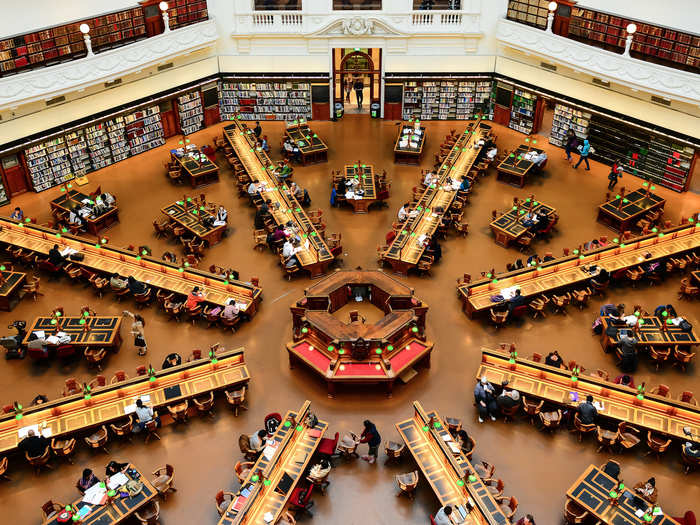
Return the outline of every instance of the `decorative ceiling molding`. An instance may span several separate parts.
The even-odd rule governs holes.
[[[669,99],[696,104],[700,103],[700,76],[695,74],[624,56],[566,38],[529,26],[501,18],[498,23],[496,36],[501,44],[525,53],[538,56],[570,68],[577,72],[583,72],[635,90],[643,91]]]
[[[83,89],[98,84],[151,67],[185,54],[214,45],[219,37],[216,24],[212,18],[195,24],[176,29],[117,48],[98,53],[93,56],[21,73],[16,75],[0,79],[0,109],[5,109],[40,100],[49,99],[70,92]]]

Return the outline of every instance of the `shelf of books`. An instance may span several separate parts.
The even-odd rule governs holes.
[[[74,178],[72,171],[69,155],[65,140],[63,136],[59,136],[49,140],[35,145],[25,151],[26,160],[33,186],[36,192],[40,192]]]
[[[207,0],[170,0],[168,10],[170,26],[173,29],[208,19]]]
[[[222,81],[219,87],[219,99],[221,119],[228,120],[234,115],[240,112],[242,120],[277,120],[292,121],[300,117],[308,120],[312,118],[311,109],[311,91],[309,82],[252,82]]]
[[[124,116],[120,116],[106,122],[107,129],[109,138],[112,157],[114,162],[117,162],[129,157],[130,153],[130,147],[125,132],[125,120]]]
[[[1,179],[0,180],[0,206],[2,206],[9,203],[10,201],[7,195],[5,188]]]
[[[109,136],[106,123],[99,123],[85,128],[85,133],[92,169],[97,170],[109,165],[113,163],[111,150],[109,142]]]
[[[533,127],[533,123],[536,99],[536,95],[520,89],[516,87],[513,92],[513,96],[511,108],[511,118],[509,124],[510,128],[526,134],[530,134]]]
[[[587,138],[591,114],[587,112],[575,109],[571,107],[558,103],[555,107],[553,117],[552,127],[549,139],[549,143],[562,147],[566,144],[566,135],[569,129],[573,129],[579,139]]]
[[[547,22],[549,0],[508,0],[507,19],[541,28],[546,28]]]
[[[404,82],[402,115],[404,120],[414,119],[427,120],[465,120],[472,119],[477,114],[492,118],[492,109],[491,100],[492,84],[491,80],[486,81],[468,80],[436,80],[434,81],[414,81]]]
[[[625,171],[662,186],[681,192],[687,189],[695,149],[674,139],[628,125],[622,122],[593,113],[590,122],[588,137],[595,150],[591,158],[610,165],[618,159],[623,159],[627,167]]]
[[[151,149],[165,144],[164,136],[159,106],[155,105],[145,109],[139,110],[124,117],[125,129],[126,135],[129,141],[131,155],[135,155]]]
[[[140,6],[77,22],[49,28],[0,40],[0,76],[12,74],[28,69],[83,57],[86,53],[83,35],[79,28],[82,23],[87,23],[90,28],[91,43],[94,50],[121,46],[137,39],[146,37],[146,32],[143,12]]]
[[[182,96],[177,99],[181,133],[184,135],[188,135],[202,129],[204,121],[202,99],[199,90]]]
[[[84,129],[79,129],[65,135],[66,144],[68,149],[70,161],[73,173],[76,177],[81,176],[92,170],[85,135]]]

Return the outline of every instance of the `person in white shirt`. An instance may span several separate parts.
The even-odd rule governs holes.
[[[109,207],[111,207],[115,204],[116,200],[110,193],[106,192],[101,195],[101,198],[105,204]]]
[[[228,320],[232,320],[239,314],[240,310],[235,301],[236,300],[229,300],[221,313],[221,317]]]
[[[247,190],[250,197],[253,197],[259,191],[258,188],[257,184],[255,182],[251,182]]]
[[[264,447],[265,443],[265,439],[267,435],[267,431],[263,429],[249,436],[249,444],[250,448],[256,451],[260,451]]]
[[[496,156],[498,152],[498,150],[496,146],[493,146],[492,148],[487,151],[486,155],[489,160],[493,160]]]
[[[136,408],[135,412],[137,420],[134,425],[133,432],[136,433],[141,432],[147,423],[155,419],[156,423],[159,428],[160,424],[160,418],[156,415],[151,407],[144,405],[143,401],[139,398],[136,402]]]
[[[408,216],[408,212],[410,204],[409,203],[405,203],[400,209],[398,212],[398,219],[401,223],[402,222],[406,220]]]
[[[226,223],[227,219],[227,211],[224,207],[220,205],[218,208],[215,218],[215,225],[224,224]]]
[[[436,177],[431,171],[428,171],[425,176],[424,180],[424,184],[427,186],[431,185],[434,181],[435,181]]]
[[[446,505],[438,510],[434,518],[435,525],[453,525],[450,516],[453,512],[452,506]]]
[[[541,169],[547,159],[547,153],[543,151],[535,156],[534,157],[532,161],[538,169]]]
[[[285,265],[287,268],[291,268],[299,264],[297,258],[295,254],[295,248],[291,241],[287,240],[283,246],[282,254],[285,259]]]
[[[82,220],[74,210],[70,210],[68,218],[68,221],[70,224],[82,227],[83,223]]]

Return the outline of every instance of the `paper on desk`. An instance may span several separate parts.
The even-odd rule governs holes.
[[[78,253],[78,251],[72,248],[68,247],[61,251],[60,252],[63,257],[66,257],[75,253]]]
[[[99,505],[103,504],[106,498],[106,493],[107,489],[100,486],[99,483],[92,486],[86,490],[82,499],[83,502],[94,505]]]
[[[25,438],[28,434],[31,429],[35,435],[41,434],[43,437],[48,438],[52,436],[52,431],[50,427],[42,428],[40,432],[38,423],[30,426],[23,427],[18,430],[18,436],[20,440]]]
[[[636,516],[641,518],[645,513],[645,511],[643,510],[637,509],[635,512],[635,514]]]
[[[43,339],[45,336],[45,332],[42,330],[38,331],[33,331],[33,333],[38,337],[36,338]]]
[[[109,489],[115,489],[124,485],[130,480],[123,472],[118,472],[118,473],[110,477],[107,485]]]
[[[268,445],[263,449],[263,456],[269,461],[273,458],[276,448]]]
[[[266,512],[263,516],[265,523],[272,523],[274,516],[271,512]]]
[[[593,403],[594,407],[598,410],[602,410],[604,409],[604,405],[603,403],[598,401],[594,401]]]

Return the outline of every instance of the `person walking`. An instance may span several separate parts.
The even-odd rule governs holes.
[[[124,310],[123,315],[131,318],[132,320],[131,334],[134,335],[134,346],[137,348],[139,357],[147,354],[147,345],[144,332],[145,322],[142,316]]]
[[[576,148],[578,145],[578,140],[573,129],[570,128],[567,133],[565,140],[565,151],[567,159],[570,163],[572,160],[571,153],[576,150]]]
[[[357,77],[354,82],[353,86],[356,95],[357,105],[358,110],[360,110],[362,105],[363,100],[363,96],[364,84],[361,77]]]
[[[591,152],[592,148],[587,138],[583,140],[583,145],[579,146],[579,153],[580,157],[577,163],[574,167],[574,170],[578,168],[582,161],[585,161],[587,171],[590,171],[590,167],[588,157]]]
[[[618,181],[618,178],[621,178],[623,173],[622,160],[617,159],[611,168],[611,171],[608,176],[609,181],[608,188],[610,191],[614,188]]]
[[[351,78],[348,76],[345,80],[344,87],[346,95],[346,102],[350,103],[351,91],[352,93],[353,86],[353,82]]]
[[[368,454],[362,457],[362,459],[373,465],[378,457],[378,449],[381,442],[381,437],[375,425],[370,420],[365,420],[363,423],[364,428],[360,437],[360,443],[367,443],[369,448]]]

